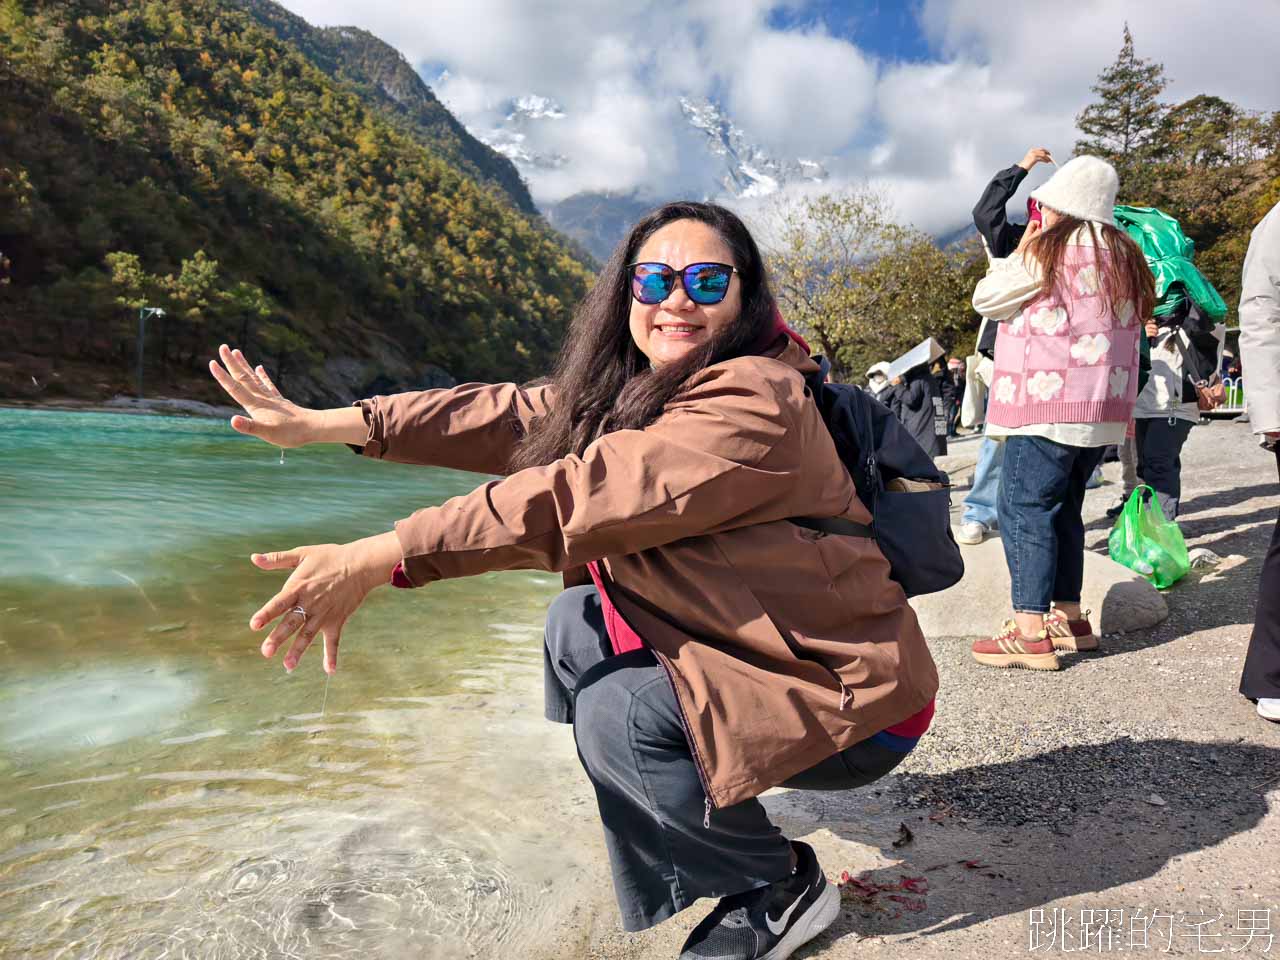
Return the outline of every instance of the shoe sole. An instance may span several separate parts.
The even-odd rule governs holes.
[[[980,664],[1002,668],[1018,668],[1047,671],[1059,670],[1061,665],[1056,655],[1052,653],[1011,655],[1007,654],[986,654],[971,652],[972,657]]]
[[[1096,635],[1091,634],[1083,637],[1051,637],[1055,651],[1059,650],[1071,652],[1083,652],[1096,651],[1100,645]]]
[[[840,895],[836,886],[828,881],[825,885],[823,891],[807,911],[799,916],[791,928],[769,952],[761,956],[758,960],[785,960],[797,949],[824,931],[836,919],[840,909]]]
[[[957,543],[963,545],[979,545],[985,540],[986,535],[982,536],[977,539],[969,539],[957,534],[955,537]]]
[[[1274,715],[1264,712],[1260,707],[1257,711],[1257,715],[1264,720],[1274,723],[1280,724],[1280,715]]]

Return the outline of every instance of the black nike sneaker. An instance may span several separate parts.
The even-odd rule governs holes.
[[[785,960],[797,949],[827,928],[839,914],[840,898],[838,889],[827,881],[810,846],[802,842],[791,841],[797,860],[795,873],[766,887],[723,898],[712,912],[690,933],[679,960]]]

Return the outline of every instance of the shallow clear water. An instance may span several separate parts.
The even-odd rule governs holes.
[[[566,729],[541,721],[541,623],[559,578],[539,573],[510,573],[374,594],[345,630],[340,669],[327,688],[314,647],[293,675],[262,659],[246,621],[285,577],[252,568],[249,552],[367,536],[415,509],[472,489],[476,476],[368,461],[333,447],[279,453],[212,420],[0,409],[0,956],[124,958],[375,957],[527,955],[546,938],[587,857],[577,839],[592,843],[598,833]]]

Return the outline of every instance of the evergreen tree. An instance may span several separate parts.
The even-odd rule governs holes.
[[[1076,124],[1082,136],[1075,146],[1075,153],[1097,155],[1111,162],[1120,175],[1120,199],[1141,204],[1155,184],[1156,174],[1152,166],[1157,158],[1161,126],[1166,109],[1159,99],[1168,82],[1162,64],[1136,56],[1132,34],[1125,23],[1122,48],[1115,62],[1099,74],[1098,81],[1092,88],[1098,99],[1076,116]]]

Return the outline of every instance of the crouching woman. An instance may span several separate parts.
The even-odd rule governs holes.
[[[347,411],[302,411],[287,402],[237,353],[225,350],[215,375],[250,414],[232,426],[275,443],[287,425],[289,442],[346,441],[370,457],[501,474],[471,493],[403,518],[394,532],[341,547],[303,547],[280,556],[294,570],[283,590],[251,622],[257,630],[283,615],[263,650],[270,657],[302,626],[285,662],[291,667],[316,633],[334,633],[378,582],[412,586],[504,569],[563,571],[575,582],[548,609],[545,647],[548,718],[572,725],[583,766],[595,789],[623,925],[641,931],[706,897],[721,900],[684,945],[683,958],[782,959],[833,921],[840,901],[808,845],[784,838],[756,796],[775,785],[832,790],[865,786],[898,765],[930,722],[938,678],[915,617],[874,540],[821,533],[789,521],[799,517],[841,517],[864,525],[870,521],[803,379],[818,367],[778,317],[757,246],[737,216],[713,204],[677,202],[646,215],[618,248],[575,316],[553,378],[543,386],[473,385],[368,400]]]

